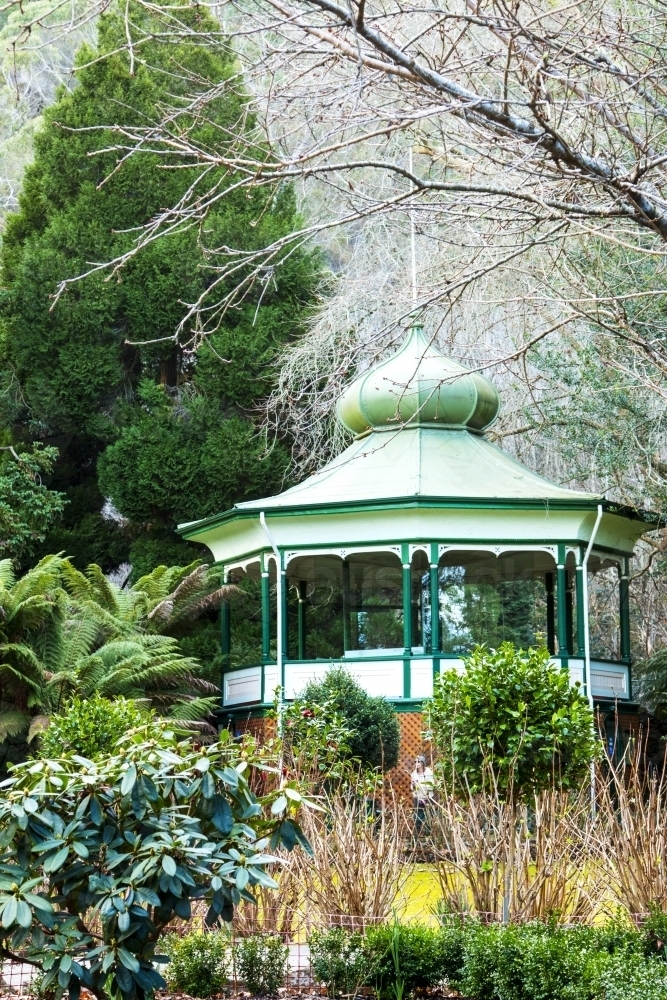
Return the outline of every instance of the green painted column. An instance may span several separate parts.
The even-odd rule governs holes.
[[[567,585],[565,565],[565,546],[558,544],[557,574],[556,585],[557,620],[558,654],[562,660],[567,658],[568,643],[567,600]]]
[[[285,662],[289,657],[289,630],[288,607],[288,590],[285,570],[280,568],[281,580],[281,607],[277,609],[277,613],[281,615],[282,627],[282,642],[283,646],[282,657],[282,672],[281,685],[284,693],[285,683]],[[281,563],[284,557],[281,551]]]
[[[624,558],[621,571],[619,592],[620,590],[620,633],[621,659],[629,663],[631,657],[630,634],[629,578],[629,562],[628,558]]]
[[[223,601],[221,605],[220,612],[221,642],[222,663],[221,678],[221,698],[224,688],[224,676],[229,671],[230,665],[231,643],[231,611],[229,601]],[[226,574],[223,575],[223,585],[227,583]]]
[[[270,635],[271,631],[270,624],[271,611],[270,604],[270,594],[269,573],[264,559],[262,556],[261,565],[261,611],[262,663],[270,662]]]
[[[431,554],[430,571],[431,636],[431,653],[436,654],[441,653],[440,640],[439,594],[439,580],[437,556],[437,546],[433,546]],[[435,557],[434,559],[433,547],[435,550]]]
[[[581,564],[582,554],[580,549],[578,554],[579,560],[576,569],[575,585],[576,607],[576,656],[583,658],[585,655],[585,628],[584,591],[583,568]]]
[[[571,571],[566,568],[566,619],[567,647],[568,655],[574,655],[574,636],[573,632],[574,624],[574,581],[571,575]]]
[[[405,655],[412,655],[412,617],[411,594],[411,570],[410,563],[404,561],[402,569],[402,588],[403,622],[404,650]]]
[[[298,603],[298,660],[306,660],[306,611],[307,581],[299,581],[299,585],[298,590],[299,594]]]
[[[430,549],[430,560],[429,564],[430,586],[431,621],[431,644],[430,651],[433,656],[432,668],[434,691],[437,679],[440,675],[440,667],[441,637],[439,610],[440,606],[439,599],[439,548],[437,543],[432,543]]]
[[[411,698],[411,666],[412,644],[412,616],[411,593],[411,567],[409,559],[409,547],[405,543],[402,547],[402,595],[403,617],[404,657],[403,698]]]
[[[546,572],[545,577],[546,603],[547,625],[547,648],[553,656],[555,653],[555,610],[554,587],[554,576],[553,572]]]
[[[343,559],[342,572],[342,592],[343,614],[343,629],[344,651],[351,649],[350,606],[350,569],[348,561]]]

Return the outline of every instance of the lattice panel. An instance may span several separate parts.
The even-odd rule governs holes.
[[[275,725],[274,720],[263,717],[256,717],[238,720],[235,724],[235,732],[239,735],[246,733],[251,734],[260,744],[271,738],[274,734],[274,729]]]
[[[410,776],[414,768],[416,756],[422,754],[427,757],[427,762],[430,763],[430,746],[423,741],[424,719],[422,713],[398,713],[397,717],[400,727],[401,737],[398,766],[389,774],[390,779],[395,790],[401,798],[411,801]]]
[[[620,731],[624,732],[629,736],[631,735],[635,737],[639,735],[639,717],[634,714],[626,714],[619,712],[617,716],[617,724]]]

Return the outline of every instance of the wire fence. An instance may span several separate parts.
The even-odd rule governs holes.
[[[276,931],[270,916],[260,911],[255,928],[246,924],[240,928],[234,923],[222,927],[229,936],[229,953],[233,957],[235,945],[252,934],[270,934],[280,937],[288,948],[284,988],[291,992],[320,993],[323,989],[312,968],[309,938],[314,931],[324,931],[334,929],[363,933],[378,922],[358,915],[338,913],[327,914],[301,907],[285,917],[285,908],[282,909],[283,923],[291,929],[282,933]],[[28,962],[6,961],[0,965],[0,997],[29,997],[38,995],[37,985],[39,970]],[[185,935],[194,932],[215,932],[221,929],[221,925],[210,929],[205,922],[206,906],[195,906],[191,920],[176,922],[165,929],[165,934]],[[441,919],[432,906],[411,913],[409,921],[437,927]],[[242,992],[245,984],[238,978],[234,959],[230,956],[228,985],[231,993]],[[480,922],[489,924],[498,922],[497,913],[476,913],[469,916]],[[638,927],[649,914],[628,914],[630,920]],[[570,926],[589,922],[583,917],[572,916],[565,924]],[[155,966],[164,974],[165,966]]]

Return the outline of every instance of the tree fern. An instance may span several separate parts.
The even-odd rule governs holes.
[[[160,713],[201,729],[217,705],[218,688],[198,677],[199,661],[181,654],[177,642],[183,626],[233,594],[236,588],[220,586],[219,573],[198,562],[182,567],[159,567],[127,589],[110,582],[94,563],[82,573],[60,554],[47,557],[17,581],[8,560],[0,561],[0,680],[6,712],[0,706],[0,740],[26,729],[33,717],[32,735],[45,726],[48,715],[59,711],[65,700],[73,695],[86,698],[97,692],[108,698],[124,697],[139,700]]]

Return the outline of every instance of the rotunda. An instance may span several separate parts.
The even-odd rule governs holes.
[[[508,639],[523,647],[545,640],[554,659],[602,708],[621,704],[632,711],[628,582],[629,562],[639,535],[657,525],[657,517],[591,494],[560,487],[528,469],[483,436],[499,412],[498,392],[488,379],[449,360],[431,345],[419,323],[413,325],[399,351],[350,383],[338,402],[338,417],[355,438],[346,450],[305,481],[274,497],[237,504],[232,510],[178,527],[183,537],[207,545],[228,581],[238,584],[241,596],[222,610],[223,669],[221,723],[264,714],[278,689],[285,700],[294,699],[310,678],[323,676],[331,665],[344,664],[370,694],[387,697],[399,712],[417,712],[433,691],[434,678],[480,642],[493,647]]]

